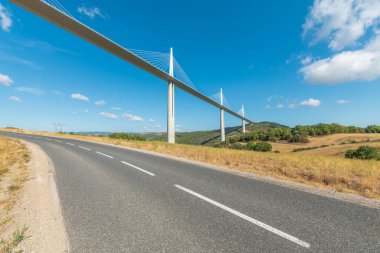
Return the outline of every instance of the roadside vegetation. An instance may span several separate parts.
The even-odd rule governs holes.
[[[361,146],[357,149],[353,150],[352,149],[347,151],[345,155],[345,157],[351,159],[370,160],[375,160],[380,161],[380,154],[378,150],[376,148],[368,146]]]
[[[13,222],[11,212],[21,192],[23,184],[27,178],[28,173],[27,164],[30,159],[30,155],[25,145],[18,140],[7,138],[0,135],[0,236],[0,252],[13,252],[13,250],[23,239],[26,228],[18,229],[12,233],[12,224]]]
[[[362,128],[354,126],[344,126],[337,124],[315,124],[317,125],[300,126],[296,126],[293,128],[273,128],[262,130],[256,130],[243,134],[232,137],[228,139],[229,143],[243,142],[256,141],[270,141],[274,142],[279,141],[285,141],[293,143],[309,143],[309,137],[317,137],[330,135],[334,134],[351,133],[380,133],[380,126],[371,125],[366,128]]]
[[[333,189],[342,192],[348,192],[372,198],[380,199],[380,162],[375,160],[347,159],[342,156],[308,155],[293,153],[294,145],[309,145],[307,144],[282,143],[282,145],[290,146],[289,153],[277,153],[277,148],[274,142],[270,143],[275,151],[273,152],[257,152],[249,150],[239,150],[223,148],[217,148],[206,146],[201,146],[178,144],[174,145],[159,141],[139,141],[115,139],[104,136],[93,136],[47,133],[24,130],[23,132],[29,134],[38,134],[50,136],[77,139],[111,144],[157,152],[225,167],[232,169],[264,175],[325,188]],[[319,146],[323,143],[338,142],[343,139],[352,138],[352,134],[337,134],[323,137],[312,137],[311,142]],[[369,135],[373,139],[379,139],[379,134],[366,134],[365,138],[361,134],[357,134],[359,137],[367,139]],[[343,148],[345,145],[337,145],[333,147]],[[7,130],[10,131],[23,131],[21,130]],[[312,152],[315,150],[305,151],[306,152]]]
[[[140,135],[124,133],[112,133],[108,135],[108,137],[113,139],[130,140],[141,141],[145,141],[145,140],[144,136]]]

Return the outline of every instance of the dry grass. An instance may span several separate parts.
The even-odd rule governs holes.
[[[12,223],[11,211],[19,196],[23,184],[27,177],[27,163],[30,157],[29,152],[24,144],[17,140],[0,136],[0,229],[1,235]],[[6,241],[0,238],[0,252],[9,252],[10,247],[9,241]]]
[[[282,142],[272,143],[273,150],[277,150],[283,153],[292,153],[294,149],[300,148],[319,147],[317,149],[307,150],[302,151],[296,153],[299,154],[312,155],[337,156],[344,157],[344,153],[349,149],[356,148],[362,145],[367,145],[376,147],[380,147],[380,134],[376,133],[358,133],[356,134],[337,134],[319,137],[313,137],[309,138],[310,142],[305,144],[299,143],[292,143]],[[319,148],[323,145],[328,146],[326,147]]]
[[[186,145],[176,144],[175,145],[162,142],[147,142],[125,141],[110,139],[106,137],[99,137],[55,134],[42,132],[24,131],[25,133],[36,134],[85,140],[94,141],[113,144],[158,152],[208,163],[216,165],[225,166],[230,168],[269,176],[326,188],[334,189],[338,191],[353,193],[372,198],[380,199],[380,162],[376,161],[370,161],[350,160],[338,157],[334,157],[315,155],[300,155],[297,153],[281,154],[271,153],[261,153],[249,151]],[[329,141],[336,143],[348,136],[337,135],[339,136],[329,136]],[[319,143],[325,144],[320,138]],[[378,134],[372,138],[378,138]]]

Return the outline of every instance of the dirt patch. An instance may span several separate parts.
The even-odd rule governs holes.
[[[31,153],[31,160],[28,165],[29,169],[29,175],[20,198],[12,211],[14,223],[13,226],[13,231],[16,229],[23,229],[27,228],[24,235],[25,239],[16,247],[15,251],[20,250],[24,252],[69,252],[69,248],[68,241],[65,229],[53,173],[54,168],[48,157],[37,145],[26,142],[24,142],[27,146]]]

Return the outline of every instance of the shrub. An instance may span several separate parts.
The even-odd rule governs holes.
[[[238,143],[233,143],[230,147],[230,148],[235,149],[240,149],[238,150],[244,149],[244,145],[241,145],[243,144],[236,142]]]
[[[258,143],[252,142],[248,142],[246,146],[246,147],[248,150],[252,150],[262,152],[270,152],[272,149],[272,145],[270,143],[263,141],[261,142],[256,142]]]
[[[348,150],[345,155],[346,158],[352,159],[371,160],[380,160],[380,155],[377,149],[373,147],[367,146],[360,146],[358,149],[354,150]]]
[[[126,133],[112,133],[107,137],[115,139],[130,140],[145,141],[145,138],[143,136],[139,135],[130,134]]]

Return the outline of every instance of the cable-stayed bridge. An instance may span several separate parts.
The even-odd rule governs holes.
[[[242,124],[243,132],[245,132],[245,126],[246,122],[253,123],[253,121],[245,117],[244,108],[241,109],[241,113],[233,111],[228,105],[222,91],[218,94],[220,97],[220,101],[207,96],[196,89],[187,75],[178,62],[173,56],[173,49],[170,50],[170,54],[129,49],[123,47],[109,39],[77,20],[60,4],[58,0],[10,0],[10,1],[23,8],[62,28],[75,35],[82,38],[95,45],[141,69],[167,82],[168,84],[168,107],[167,124],[168,143],[175,143],[174,104],[174,88],[177,87],[198,98],[216,107],[220,110],[220,121],[221,141],[225,141],[224,118],[224,111],[242,120]]]

